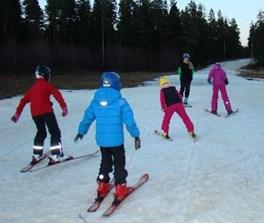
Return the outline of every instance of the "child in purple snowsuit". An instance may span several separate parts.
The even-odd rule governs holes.
[[[208,75],[208,83],[212,84],[213,86],[213,92],[211,104],[211,113],[217,114],[218,100],[218,92],[220,91],[221,93],[225,108],[228,114],[230,114],[233,112],[231,106],[229,98],[226,90],[226,86],[224,85],[228,85],[228,79],[225,71],[224,71],[219,63],[216,63],[210,71]]]

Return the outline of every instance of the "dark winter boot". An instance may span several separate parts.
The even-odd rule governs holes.
[[[167,133],[163,131],[162,132],[162,136],[167,139],[169,139],[170,138],[168,134],[169,133]]]
[[[217,112],[212,110],[211,113],[217,115]]]
[[[194,131],[190,132],[189,132],[192,138],[196,138],[196,133],[195,135]]]
[[[115,187],[115,192],[114,196],[115,194],[115,199],[118,201],[123,199],[129,192],[129,186],[128,188],[126,184],[117,184]]]
[[[101,197],[102,198],[106,196],[109,191],[109,183],[101,182],[99,182],[98,185],[97,189],[97,193],[98,197]]]
[[[231,111],[229,111],[228,110],[227,115],[229,115],[233,113],[232,109]]]

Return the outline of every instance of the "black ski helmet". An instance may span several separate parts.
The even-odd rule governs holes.
[[[50,80],[51,76],[51,70],[48,66],[42,65],[37,65],[35,72],[36,77],[40,76],[44,77],[47,81]]]

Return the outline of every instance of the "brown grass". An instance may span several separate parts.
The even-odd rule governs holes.
[[[241,70],[240,72],[240,76],[248,78],[264,78],[264,69],[262,70]]]
[[[83,72],[76,74],[54,75],[51,81],[55,86],[61,89],[95,89],[99,87],[99,82],[101,73],[91,72]],[[0,77],[0,99],[6,98],[25,93],[32,84],[34,83],[35,79],[34,75],[25,75],[21,76],[10,75]],[[162,75],[161,73],[147,72],[134,72],[132,73],[120,73],[122,85],[122,87],[134,87],[142,84],[146,81],[151,80]]]

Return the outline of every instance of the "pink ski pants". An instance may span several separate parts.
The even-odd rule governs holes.
[[[193,123],[192,122],[186,112],[184,107],[182,103],[178,103],[173,105],[172,105],[167,108],[164,113],[164,119],[163,117],[162,127],[161,127],[164,132],[168,133],[169,131],[170,119],[171,121],[172,116],[174,113],[175,112],[179,115],[186,127],[188,131],[188,132],[192,132],[194,129]]]
[[[225,108],[227,112],[231,112],[232,110],[229,98],[227,94],[226,88],[225,85],[214,85],[213,88],[213,93],[212,97],[211,106],[212,111],[213,111],[217,112],[218,104],[218,93],[220,90],[222,98],[222,99],[224,103]]]

